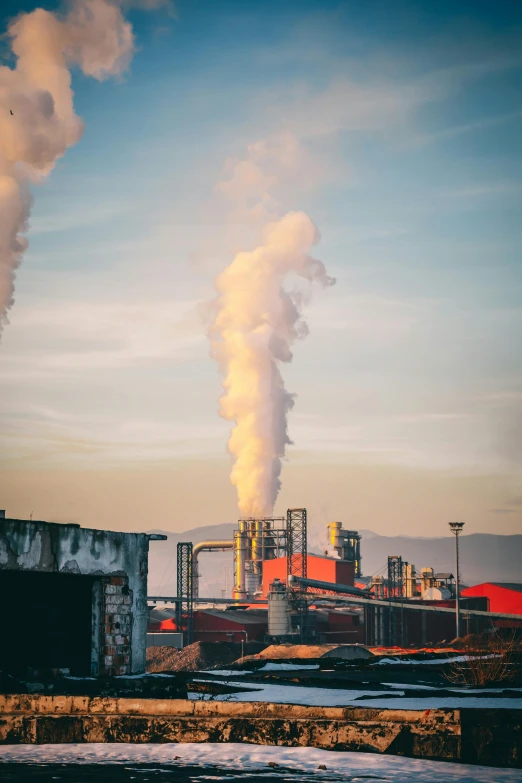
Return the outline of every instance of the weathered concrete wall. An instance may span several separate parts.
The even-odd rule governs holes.
[[[122,674],[130,671],[138,673],[145,671],[147,615],[147,582],[149,538],[146,534],[125,533],[82,528],[78,525],[68,525],[26,520],[0,519],[0,570],[24,571],[86,575],[106,578],[101,589],[101,609],[94,606],[93,649],[98,642],[102,673]]]
[[[293,705],[176,700],[100,698],[80,696],[48,696],[12,695],[0,697],[0,743],[123,742],[247,742],[264,745],[309,746],[332,750],[362,751],[502,766],[522,767],[522,710],[389,710],[361,708],[307,707]]]

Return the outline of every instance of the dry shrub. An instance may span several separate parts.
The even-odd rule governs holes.
[[[514,632],[504,637],[494,633],[478,648],[474,645],[472,640],[464,646],[462,660],[453,662],[445,676],[448,681],[454,684],[480,687],[497,683],[508,683],[520,678],[521,673],[520,660],[520,645]]]

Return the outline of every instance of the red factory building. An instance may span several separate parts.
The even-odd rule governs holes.
[[[320,642],[349,644],[364,643],[364,635],[363,612],[361,608],[354,607],[347,608],[323,608],[310,612],[307,621],[309,633],[313,633],[315,640]],[[307,577],[311,579],[348,586],[354,586],[355,570],[355,565],[354,561],[342,560],[334,557],[318,555],[308,553],[307,558]],[[265,598],[268,594],[270,585],[276,578],[285,584],[287,580],[287,557],[282,557],[263,561],[263,576],[262,593]],[[329,592],[314,588],[315,593]]]
[[[462,589],[462,595],[468,597],[481,597],[487,600],[487,611],[518,615],[522,615],[522,583],[508,583],[486,582]],[[517,628],[522,628],[522,621],[518,620],[503,620],[499,619],[495,621],[495,625],[499,626]]]
[[[267,610],[262,608],[241,608],[229,607],[225,610],[213,609],[195,610],[193,618],[193,641],[228,641],[232,642],[263,641],[267,630]],[[176,617],[175,609],[153,608],[150,613],[148,632],[177,632]]]
[[[349,586],[354,586],[355,570],[355,563],[351,561],[341,560],[337,558],[312,554],[307,554],[307,578]],[[287,582],[287,557],[282,557],[263,561],[263,583],[262,587],[263,597],[267,596],[270,584],[277,578],[282,582]],[[314,593],[322,591],[314,589]]]

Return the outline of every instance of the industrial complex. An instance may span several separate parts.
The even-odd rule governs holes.
[[[78,525],[6,518],[0,511],[0,623],[6,642],[0,648],[0,670],[23,675],[30,671],[66,671],[75,676],[111,677],[145,672],[146,644],[185,646],[195,641],[324,644],[350,644],[394,647],[434,645],[455,638],[456,582],[451,572],[437,573],[428,566],[417,568],[390,553],[386,575],[363,576],[363,544],[357,531],[344,529],[341,522],[330,522],[325,528],[325,549],[322,555],[308,553],[307,509],[289,509],[285,518],[240,519],[231,540],[209,540],[194,545],[188,541],[177,544],[177,594],[173,596],[150,596],[147,591],[149,541],[167,538],[158,534],[120,533],[82,528]],[[485,583],[463,588],[459,596],[459,615],[462,635],[504,627],[522,628],[522,585]],[[200,595],[198,554],[212,551],[233,550],[235,578],[231,596],[218,600]],[[19,623],[20,606],[30,607],[31,623]]]
[[[180,542],[177,547],[177,591],[175,596],[150,596],[149,631],[154,634],[178,634],[175,643],[199,641],[252,641],[360,644],[379,646],[423,646],[451,640],[456,637],[457,583],[452,572],[439,573],[429,566],[419,568],[396,555],[389,554],[386,575],[364,576],[361,537],[358,531],[343,529],[342,522],[334,521],[325,526],[325,549],[322,555],[308,553],[307,511],[302,509],[288,509],[286,517],[240,519],[231,540]],[[459,590],[459,619],[462,636],[487,631],[497,627],[522,627],[520,606],[507,598],[518,586],[506,584],[503,596],[482,585]],[[234,584],[231,597],[218,600],[201,596],[199,553],[232,550],[234,557]]]

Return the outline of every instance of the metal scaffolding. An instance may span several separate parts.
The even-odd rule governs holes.
[[[287,510],[287,585],[291,576],[306,578],[307,574],[307,513],[305,508]],[[306,639],[306,633],[308,605],[305,597],[306,587],[300,586],[292,591],[293,595],[292,604],[298,612],[299,620],[299,631],[301,643]]]
[[[193,594],[194,590],[193,571],[193,546],[192,542],[179,542],[177,545],[177,597],[180,599],[177,605],[177,624],[178,630],[183,632],[185,645],[192,643],[193,631]]]
[[[388,598],[402,598],[404,594],[403,565],[402,556],[388,556]]]
[[[286,542],[287,538],[286,521],[284,517],[251,517],[238,519],[238,527],[234,532],[234,586],[232,596],[240,600],[248,600],[259,594],[262,589],[263,565],[265,561],[280,557],[286,554]]]
[[[390,602],[394,599],[402,599],[405,594],[404,574],[407,563],[403,563],[401,556],[388,556],[388,598]],[[403,609],[397,609],[390,606],[388,613],[388,644],[392,646],[403,646],[407,636],[405,624],[406,618]]]
[[[307,513],[305,508],[287,510],[287,576],[294,575],[294,576],[306,578],[307,574]]]

